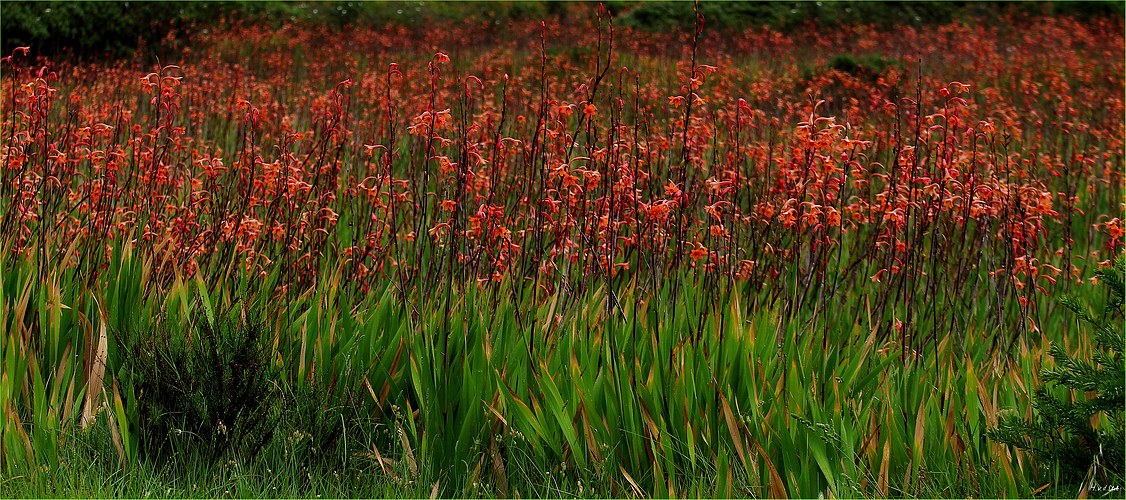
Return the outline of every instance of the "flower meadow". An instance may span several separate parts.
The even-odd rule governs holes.
[[[429,28],[230,24],[143,45],[131,59],[30,60],[20,48],[0,61],[0,326],[3,495],[128,496],[603,496],[752,497],[1028,496],[1073,485],[1029,452],[990,441],[985,434],[1006,414],[1032,415],[1031,401],[1054,344],[1079,355],[1093,350],[1091,333],[1056,302],[1059,295],[1095,296],[1089,279],[1123,252],[1124,44],[1122,19],[1012,18],[995,25],[967,23],[883,30],[868,26],[712,33],[703,16],[686,32],[652,33],[620,27],[598,6],[585,4],[569,22],[453,23]],[[1112,479],[1092,465],[1083,492]]]

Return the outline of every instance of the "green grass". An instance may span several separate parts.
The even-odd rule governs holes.
[[[817,496],[830,491],[837,496],[1029,496],[1037,469],[1029,456],[988,441],[984,434],[1002,412],[1024,412],[1046,356],[1044,348],[1022,341],[1010,360],[976,335],[967,335],[959,348],[949,335],[917,361],[870,329],[837,314],[861,306],[853,299],[812,318],[810,313],[779,314],[778,307],[732,289],[714,302],[698,291],[700,280],[684,272],[678,291],[625,284],[609,308],[601,288],[571,298],[561,291],[543,305],[519,301],[520,289],[467,287],[406,308],[391,288],[368,296],[353,315],[337,286],[338,274],[321,282],[316,294],[290,304],[262,304],[267,317],[283,318],[276,356],[286,394],[298,394],[301,387],[319,388],[314,398],[292,399],[272,410],[291,414],[303,407],[343,401],[369,419],[329,449],[311,450],[312,440],[344,421],[286,418],[261,457],[243,464],[235,452],[216,459],[188,446],[164,460],[137,450],[136,395],[126,385],[106,389],[117,412],[100,411],[92,427],[80,430],[78,411],[57,415],[71,373],[42,381],[20,363],[5,364],[5,381],[23,381],[26,395],[3,405],[31,417],[31,458],[23,465],[9,457],[4,496],[428,496],[436,486],[439,496],[606,496]],[[237,306],[231,289],[210,290],[207,301],[196,283],[174,286],[165,297],[137,297],[145,267],[124,251],[117,286],[106,292],[108,331],[111,344],[124,324],[163,322],[177,329]],[[77,308],[39,311],[50,331],[69,332],[84,312]],[[33,265],[26,262],[3,275],[2,290],[38,293],[26,278]],[[111,354],[107,372],[126,382],[124,353]],[[1074,330],[1073,337],[1056,339],[1083,353],[1091,342]],[[359,398],[350,398],[346,376],[368,381]],[[1063,331],[1061,315],[1041,326],[1044,331]],[[5,302],[4,318],[13,318],[22,302]],[[4,435],[10,449],[22,447],[9,427]],[[45,364],[54,342],[45,339],[39,352]],[[110,428],[116,425],[123,443],[119,450]],[[6,335],[4,350],[11,353],[13,335]],[[84,313],[97,317],[92,299]]]

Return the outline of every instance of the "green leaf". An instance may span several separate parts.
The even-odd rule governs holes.
[[[204,307],[205,317],[210,328],[215,329],[216,327],[214,311],[212,307],[207,287],[202,278],[201,273],[197,273],[196,276],[197,287],[198,293]]]

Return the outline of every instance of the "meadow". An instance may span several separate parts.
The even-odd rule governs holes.
[[[33,60],[20,48],[0,61],[0,357],[0,496],[105,497],[1001,497],[1122,495],[1122,458],[1087,454],[1061,465],[989,437],[1006,417],[1033,418],[1035,393],[1061,350],[1079,359],[1100,353],[1095,329],[1060,302],[1069,295],[1121,331],[1122,317],[1101,287],[1123,251],[1124,67],[1123,19],[1013,16],[993,26],[968,22],[888,29],[862,25],[713,32],[703,16],[692,30],[653,33],[615,25],[608,11],[587,3],[567,21],[453,22],[419,28],[240,23],[147,42],[129,58]],[[1121,409],[1091,420],[1094,428],[1121,436]],[[1082,401],[1096,394],[1057,388],[1053,394]]]

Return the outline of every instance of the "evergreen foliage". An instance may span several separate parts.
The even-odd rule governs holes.
[[[1123,487],[1124,449],[1124,381],[1126,377],[1126,363],[1123,356],[1123,319],[1125,259],[1120,255],[1113,266],[1097,271],[1096,278],[1108,291],[1103,314],[1095,315],[1074,296],[1066,296],[1060,301],[1082,321],[1094,327],[1098,348],[1089,359],[1076,359],[1057,343],[1050,351],[1056,366],[1042,373],[1046,386],[1037,389],[1033,402],[1035,417],[1030,422],[1012,414],[1003,418],[989,436],[999,442],[1031,451],[1047,465],[1058,464],[1061,481],[1068,483],[1084,482],[1087,486]],[[1091,393],[1098,394],[1092,398],[1084,396]]]

